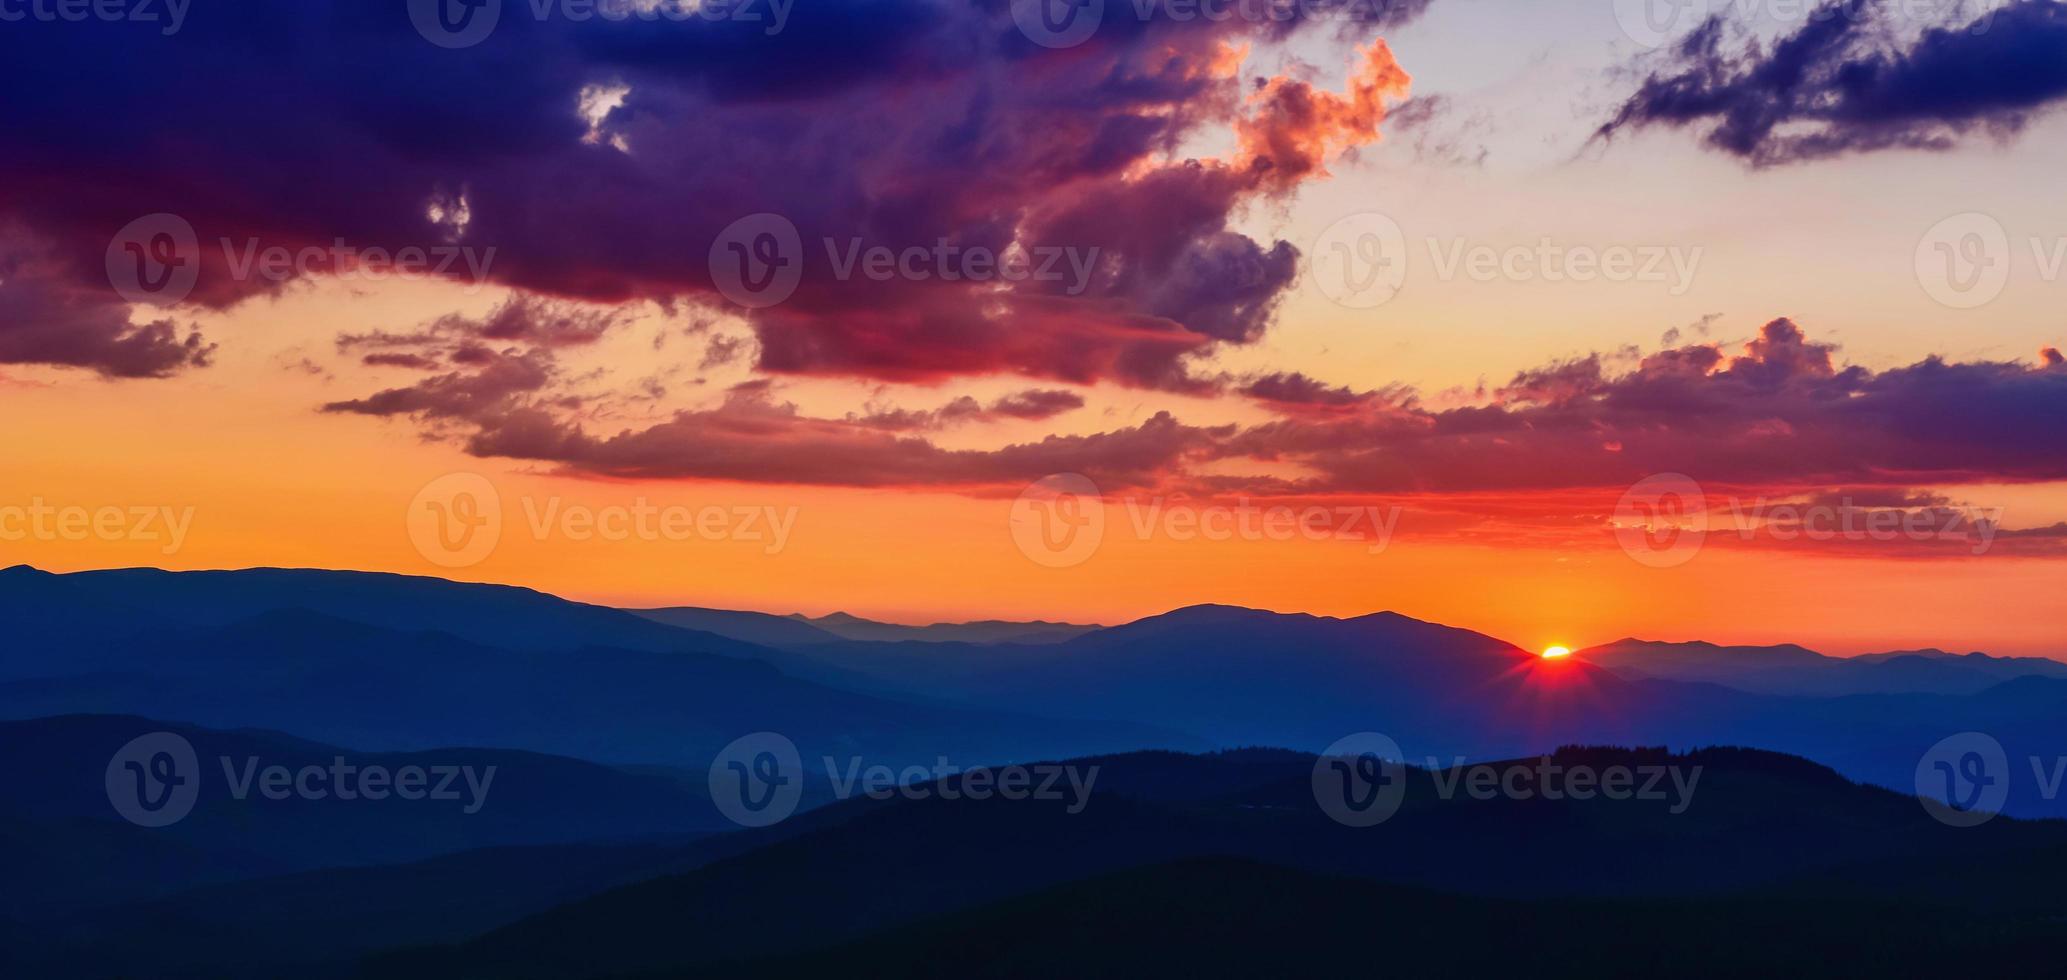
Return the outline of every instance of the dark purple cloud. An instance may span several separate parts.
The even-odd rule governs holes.
[[[109,378],[157,378],[209,364],[216,348],[193,329],[165,316],[134,323],[130,307],[103,282],[98,286],[78,282],[66,269],[17,240],[11,246],[7,235],[0,234],[0,363],[56,365],[89,369]]]
[[[1656,473],[1683,473],[1704,484],[1778,495],[1846,488],[1860,507],[1931,508],[1942,503],[1911,488],[1964,484],[2067,480],[2067,431],[2053,421],[2067,416],[2067,363],[2042,353],[2038,363],[1922,361],[1878,372],[1840,364],[1836,351],[1781,317],[1740,345],[1703,343],[1643,353],[1592,354],[1521,372],[1469,405],[1431,409],[1411,387],[1360,390],[1290,373],[1253,377],[1238,390],[1280,417],[1249,426],[1194,426],[1166,413],[1138,427],[983,450],[947,450],[924,436],[948,425],[1069,410],[1082,403],[1071,391],[1033,389],[984,405],[967,395],[930,409],[881,408],[836,419],[809,416],[777,398],[769,379],[735,385],[722,405],[600,435],[545,347],[498,355],[481,365],[327,407],[332,411],[414,417],[478,455],[552,462],[572,472],[617,477],[698,478],[863,486],[916,486],[987,494],[1004,482],[1062,471],[1105,475],[1115,491],[1132,488],[1289,496],[1425,495],[1461,497],[1627,486]]]
[[[1425,3],[1378,4],[1360,18],[1337,17],[1330,4],[1286,6],[1287,19],[1137,17],[1122,5],[1083,45],[1051,51],[1021,35],[1004,0],[830,0],[796,5],[778,34],[766,20],[537,20],[531,3],[503,0],[496,30],[478,45],[453,51],[429,43],[411,24],[406,3],[228,1],[196,6],[173,38],[151,25],[54,23],[0,32],[0,87],[37,96],[0,103],[0,211],[53,241],[77,282],[94,283],[108,238],[136,216],[168,211],[191,222],[201,242],[193,303],[218,307],[280,289],[281,281],[239,274],[234,257],[242,247],[494,248],[488,278],[535,293],[607,303],[649,298],[719,300],[707,259],[714,241],[736,219],[763,211],[783,215],[800,233],[802,282],[780,307],[749,313],[764,371],[928,381],[989,373],[1186,389],[1186,356],[1259,336],[1294,276],[1296,249],[1231,230],[1236,211],[1323,174],[1328,158],[1374,138],[1387,100],[1403,97],[1404,80],[1375,33],[1413,18]],[[1067,252],[1063,276],[1015,281],[841,275],[839,255],[856,242],[866,249]],[[1348,92],[1334,95],[1293,79],[1238,79],[1230,50],[1298,34],[1337,36],[1362,47]],[[1238,158],[1187,161],[1170,154],[1200,132],[1222,127],[1242,134]]]
[[[1912,40],[1893,40],[1887,12],[1899,5],[1859,0],[1836,0],[1821,7],[1796,32],[1771,42],[1730,41],[1724,16],[1713,16],[1672,50],[1665,65],[1652,72],[1597,135],[1604,139],[1635,128],[1703,126],[1707,145],[1760,167],[1890,148],[1944,150],[1976,132],[2010,136],[2067,97],[2067,3],[2034,0],[1928,29]]]
[[[1519,373],[1486,403],[1444,410],[1427,410],[1408,392],[1369,400],[1361,412],[1323,419],[1302,413],[1246,430],[1221,448],[1231,455],[1297,462],[1316,474],[1294,484],[1307,492],[1465,492],[1625,485],[1655,473],[1682,472],[1699,481],[1755,487],[1912,486],[1976,481],[2025,482],[2067,479],[2067,430],[2048,421],[2067,412],[2067,372],[2058,363],[1948,362],[1936,357],[1880,372],[1836,364],[1834,347],[1809,340],[1791,320],[1771,320],[1737,355],[1716,344],[1699,344],[1637,356],[1592,355]]]

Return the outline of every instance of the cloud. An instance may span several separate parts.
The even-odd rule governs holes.
[[[1437,411],[1423,408],[1409,395],[1383,400],[1389,410],[1334,419],[1292,418],[1247,429],[1222,448],[1230,454],[1295,462],[1313,473],[1295,485],[1311,492],[1470,492],[1625,486],[1653,473],[1684,473],[1703,483],[1754,487],[1915,486],[1973,481],[2026,482],[2067,479],[2067,432],[2044,421],[2067,411],[2067,369],[2005,362],[1951,363],[1936,357],[1880,372],[1837,365],[1834,346],[1810,341],[1792,320],[1773,319],[1734,355],[1721,344],[1698,344],[1649,353],[1594,354],[1519,373],[1485,403]]]
[[[1257,424],[1198,426],[1163,412],[1139,426],[988,448],[943,449],[925,434],[955,425],[1009,418],[1039,418],[1081,406],[1081,396],[1063,389],[1034,389],[983,404],[967,395],[931,409],[876,408],[842,418],[816,418],[777,398],[770,378],[736,385],[719,404],[600,435],[545,349],[498,353],[482,364],[326,407],[327,411],[412,417],[476,455],[556,463],[567,472],[616,478],[715,479],[850,486],[894,486],[980,494],[1056,472],[1085,472],[1114,494],[1133,490],[1300,498],[1413,497],[1461,514],[1552,509],[1571,522],[1575,497],[1596,508],[1645,476],[1679,472],[1721,492],[1784,499],[1842,490],[1861,509],[1935,509],[1952,503],[1919,487],[2067,480],[2067,433],[2049,420],[2067,416],[2067,362],[2041,356],[2039,363],[1923,361],[1879,371],[1841,363],[1835,346],[1813,340],[1793,321],[1779,317],[1747,341],[1589,354],[1526,370],[1464,404],[1433,408],[1411,387],[1362,390],[1285,372],[1249,378],[1237,390],[1277,417]]]
[[[1836,0],[1821,7],[1795,31],[1768,44],[1752,40],[1729,42],[1724,17],[1713,16],[1670,51],[1664,67],[1651,72],[1596,137],[1604,140],[1636,128],[1705,126],[1705,145],[1760,167],[1895,148],[1945,151],[1976,132],[2008,138],[2067,96],[2067,4],[2046,0],[2015,3],[1967,21],[1932,27],[1908,41],[1891,40],[1892,28],[1882,20],[1893,4]]]
[[[161,378],[209,365],[217,348],[191,327],[183,328],[171,317],[133,323],[129,308],[105,282],[85,281],[60,261],[32,250],[26,241],[0,235],[0,363],[54,365],[87,369],[109,378]]]
[[[647,428],[598,439],[537,409],[517,410],[483,427],[466,445],[473,454],[557,462],[571,470],[620,478],[687,478],[856,487],[904,487],[981,493],[1012,492],[1057,470],[1080,472],[1112,490],[1149,486],[1232,430],[1188,427],[1164,412],[1135,427],[1085,436],[1056,436],[990,450],[946,450],[924,439],[896,435],[862,421],[809,418],[790,403],[776,402],[759,386],[734,390],[718,408],[684,412]]]
[[[1003,419],[1034,421],[1044,420],[1084,406],[1086,400],[1078,393],[1056,389],[1031,389],[1002,397],[986,407],[971,396],[961,396],[939,408],[930,410],[880,409],[848,417],[859,424],[890,431],[913,431],[937,429],[964,423],[997,421]]]
[[[762,371],[912,381],[989,374],[1192,390],[1187,357],[1259,337],[1294,278],[1297,249],[1233,230],[1241,209],[1323,176],[1331,157],[1376,139],[1387,101],[1405,96],[1406,77],[1374,34],[1412,19],[1425,3],[1387,4],[1357,19],[1326,3],[1285,6],[1283,18],[1113,17],[1081,46],[1053,51],[1027,40],[999,0],[830,0],[797,7],[780,32],[738,19],[538,19],[510,10],[479,46],[447,51],[418,36],[403,4],[295,4],[233,0],[189,19],[176,39],[105,24],[0,33],[0,86],[41,95],[0,108],[10,147],[0,163],[0,210],[55,241],[76,269],[94,269],[112,233],[136,216],[169,211],[193,224],[203,244],[192,303],[221,308],[283,284],[238,273],[227,257],[247,247],[387,249],[457,245],[495,251],[486,276],[529,293],[606,305],[638,300],[722,302],[706,259],[720,233],[743,215],[777,212],[799,229],[801,284],[779,308],[748,312]],[[939,274],[882,281],[838,269],[837,255],[854,244],[873,249],[1064,255],[1054,278],[969,280]],[[1241,79],[1241,51],[1299,37],[1356,46],[1348,85],[1337,94],[1293,78]],[[1184,159],[1178,148],[1232,130],[1242,149],[1233,159]],[[603,323],[510,324],[578,344]],[[90,84],[76,76],[85,63],[106,66]],[[511,339],[490,323],[483,340]]]

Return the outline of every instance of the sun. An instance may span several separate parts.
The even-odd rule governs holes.
[[[1545,648],[1540,655],[1546,659],[1553,659],[1567,657],[1572,653],[1568,647],[1560,645],[1554,645]]]

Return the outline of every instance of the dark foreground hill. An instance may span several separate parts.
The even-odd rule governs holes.
[[[610,891],[446,948],[397,952],[369,961],[368,975],[444,977],[593,977],[732,969],[773,952],[829,948],[893,929],[1129,869],[1194,859],[1232,857],[1315,874],[1343,875],[1411,887],[1534,903],[1611,899],[1681,900],[1789,893],[1815,874],[1815,894],[1847,902],[1839,890],[1898,869],[1926,868],[1880,898],[1901,905],[1930,904],[1964,892],[1941,877],[1981,863],[2007,874],[1988,894],[2015,897],[1990,911],[2034,923],[2067,913],[2067,903],[2046,884],[2061,872],[2067,825],[2004,819],[1964,831],[1938,824],[1915,800],[1850,782],[1822,767],[1769,753],[1722,749],[1676,756],[1657,751],[1587,750],[1556,755],[1557,766],[1683,769],[1692,792],[1649,799],[1475,798],[1447,773],[1409,770],[1399,813],[1377,827],[1357,828],[1335,822],[1316,804],[1312,757],[1272,751],[1199,757],[1154,753],[1077,762],[1101,767],[1092,797],[1074,813],[1069,800],[930,799],[827,807],[824,826],[691,871]],[[1229,930],[1209,903],[1187,927],[1202,934]],[[1496,775],[1537,765],[1534,759],[1495,765]],[[1609,929],[1644,926],[1634,918]]]
[[[1200,858],[1123,871],[919,923],[810,955],[762,958],[708,973],[656,973],[649,976],[825,977],[862,970],[911,977],[1250,977],[1271,976],[1542,977],[1927,977],[1962,976],[1984,961],[1994,976],[2052,976],[2062,925],[2031,914],[2002,917],[1887,901],[1806,902],[1784,896],[1659,900],[1562,899],[1526,901],[1460,896],[1221,858]]]

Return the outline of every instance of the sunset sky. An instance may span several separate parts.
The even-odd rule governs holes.
[[[1034,36],[1007,0],[798,0],[777,31],[762,0],[725,15],[584,20],[510,0],[485,38],[442,37],[399,0],[341,13],[293,4],[199,2],[180,23],[0,23],[0,84],[39,96],[0,109],[0,407],[7,413],[0,561],[54,569],[284,565],[381,570],[518,584],[595,602],[853,613],[909,622],[996,617],[1111,623],[1203,601],[1344,616],[1389,609],[1538,647],[1636,637],[1807,645],[1837,654],[1924,646],[2067,657],[2067,320],[2067,206],[2058,166],[2067,156],[2067,5],[1872,5],[1804,22],[1758,4],[1678,24],[1653,48],[1631,3],[1403,0],[1378,8],[1308,2],[1297,19],[1182,19],[1146,0],[1087,0],[1103,17],[1082,40]],[[501,515],[494,545],[460,560],[423,544],[454,473],[485,479]],[[1662,473],[1700,489],[1698,549],[1665,555],[1627,527]],[[1058,473],[1103,517],[1095,548],[1069,556],[1028,552]],[[939,275],[942,239],[961,252],[1027,256],[1041,276]],[[561,518],[672,511],[700,530],[612,535]],[[795,281],[739,302],[741,269],[769,242]],[[190,517],[177,541],[131,526],[133,508]],[[1189,534],[1199,509],[1283,533]],[[61,529],[65,510],[125,514],[112,533]],[[417,249],[443,272],[335,257]],[[924,253],[873,277],[867,250]],[[1374,255],[1398,289],[1357,289]]]

